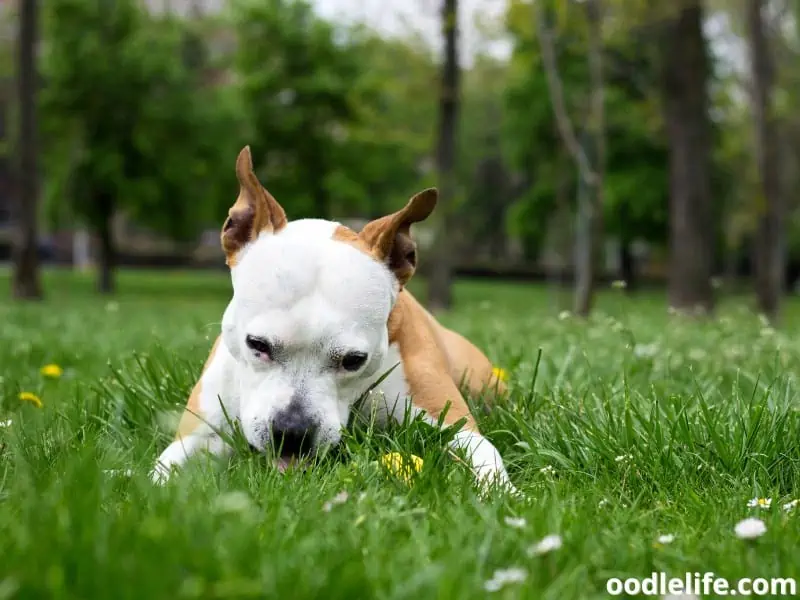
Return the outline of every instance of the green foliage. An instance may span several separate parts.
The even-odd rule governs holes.
[[[606,134],[607,152],[604,208],[606,233],[630,240],[637,236],[653,242],[664,242],[666,235],[668,192],[668,153],[656,96],[655,64],[630,29],[605,40],[606,100]],[[507,105],[506,138],[515,167],[528,174],[532,187],[521,196],[513,212],[513,233],[521,237],[529,253],[534,253],[542,241],[550,214],[559,205],[574,206],[577,190],[577,171],[559,135],[549,97],[548,85],[532,20],[532,11],[528,3],[512,2],[508,15],[508,29],[514,41],[506,99]],[[588,109],[588,65],[584,18],[581,10],[570,3],[560,3],[554,17],[557,36],[557,61],[568,114],[580,137],[587,125],[583,118]]]
[[[124,210],[139,222],[178,237],[190,237],[209,222],[222,182],[227,183],[235,150],[236,107],[223,91],[202,84],[203,69],[186,65],[182,50],[191,33],[183,22],[169,16],[156,17],[144,11],[136,0],[55,0],[44,4],[44,29],[45,53],[41,68],[46,82],[41,98],[47,180],[46,197],[52,215],[75,215],[95,228],[101,227],[110,203]]]

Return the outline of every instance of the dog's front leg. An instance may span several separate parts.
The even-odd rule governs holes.
[[[225,379],[231,357],[221,338],[217,338],[204,367],[203,373],[193,389],[179,424],[176,438],[161,454],[156,462],[151,475],[154,482],[163,483],[169,476],[172,470],[181,466],[195,454],[205,451],[218,456],[225,455],[231,451],[230,445],[220,437],[219,432],[226,429],[227,422],[225,411],[229,412],[228,416],[235,418],[236,414],[229,413],[237,407],[227,406],[223,411],[223,402],[226,397],[225,390],[226,386],[230,387],[230,382]]]
[[[496,485],[503,488],[517,495],[517,490],[510,480],[499,452],[492,443],[476,430],[467,426],[458,432],[449,445],[453,449],[464,450],[472,470],[478,482],[482,487],[487,488]]]

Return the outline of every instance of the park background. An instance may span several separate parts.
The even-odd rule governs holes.
[[[629,293],[646,284],[667,285],[667,305],[676,310],[709,311],[724,291],[749,293],[758,312],[776,318],[783,295],[792,293],[800,268],[797,189],[800,118],[797,114],[798,3],[791,0],[663,3],[645,0],[529,2],[489,0],[465,2],[221,1],[52,0],[48,2],[3,2],[0,56],[0,257],[15,264],[14,293],[21,298],[47,294],[38,274],[40,265],[96,267],[98,290],[113,292],[116,267],[224,268],[217,232],[237,192],[232,166],[239,148],[252,145],[257,174],[293,219],[310,216],[341,220],[355,227],[401,206],[418,189],[437,184],[443,196],[433,219],[417,228],[422,251],[421,274],[432,282],[427,300],[432,309],[449,307],[453,276],[546,281],[554,288],[574,286],[574,298],[553,294],[553,309],[589,313],[594,289],[615,281]]]

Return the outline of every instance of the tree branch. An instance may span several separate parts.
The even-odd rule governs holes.
[[[585,153],[578,141],[571,121],[567,112],[562,83],[558,71],[555,54],[552,31],[546,26],[540,2],[534,0],[533,5],[535,25],[539,42],[548,85],[549,96],[559,132],[568,151],[577,165],[582,178],[591,185],[595,182],[596,176]]]

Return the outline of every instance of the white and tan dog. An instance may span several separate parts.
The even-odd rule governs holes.
[[[427,218],[436,206],[436,189],[421,191],[400,211],[370,222],[359,234],[333,221],[310,219],[288,222],[284,210],[254,175],[249,147],[242,149],[235,167],[241,191],[222,229],[221,241],[232,276],[233,296],[224,313],[221,332],[189,399],[175,439],[159,457],[152,477],[163,482],[170,472],[200,450],[221,456],[231,449],[217,432],[226,430],[229,418],[238,422],[250,446],[260,451],[281,444],[280,468],[296,455],[337,444],[353,406],[387,372],[359,409],[381,422],[404,418],[408,408],[436,424],[446,405],[445,424],[466,420],[451,445],[465,449],[476,477],[483,483],[495,482],[513,491],[498,450],[480,433],[457,384],[465,382],[471,392],[505,389],[487,357],[464,337],[440,325],[405,288],[417,265],[416,246],[410,236],[410,226]]]

